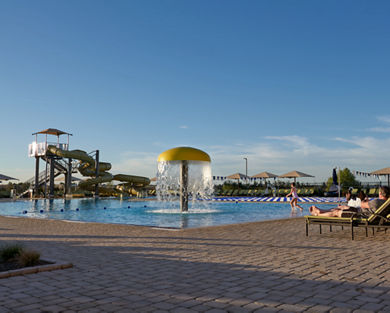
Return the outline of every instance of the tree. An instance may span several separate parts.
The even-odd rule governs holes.
[[[341,182],[341,186],[344,191],[350,187],[358,187],[360,184],[352,173],[348,168],[345,168],[339,171],[341,172],[336,174],[339,175],[340,175],[339,181]],[[327,186],[328,190],[329,188],[333,183],[333,179],[331,176],[327,181]]]

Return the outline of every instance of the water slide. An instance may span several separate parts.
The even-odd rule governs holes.
[[[82,150],[63,150],[52,145],[49,145],[47,149],[50,153],[60,157],[75,159],[81,161],[78,167],[78,171],[84,176],[92,177],[79,183],[80,188],[88,190],[93,190],[95,184],[110,182],[114,180],[122,182],[125,184],[116,187],[115,189],[120,192],[136,193],[136,189],[150,185],[150,180],[146,177],[121,174],[113,175],[108,172],[111,168],[111,164],[106,162],[99,162],[99,173],[97,178],[96,176],[96,168],[95,159]],[[107,192],[108,188],[101,188]],[[115,191],[112,188],[111,191]]]

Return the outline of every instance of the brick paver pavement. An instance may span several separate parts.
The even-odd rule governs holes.
[[[365,238],[363,230],[358,231],[356,241],[351,241],[348,231],[336,230],[319,235],[318,229],[312,228],[310,237],[305,237],[304,219],[295,219],[173,231],[135,226],[96,224],[0,217],[0,243],[19,242],[40,252],[43,258],[73,262],[74,268],[15,277],[0,279],[0,312],[148,312],[171,312],[175,313],[216,312],[390,312],[390,274],[388,261],[390,254],[390,234],[379,233],[374,237]]]

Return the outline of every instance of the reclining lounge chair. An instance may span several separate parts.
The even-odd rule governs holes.
[[[378,195],[378,191],[377,188],[370,188],[367,194],[369,195],[367,196],[374,197]]]
[[[306,236],[308,236],[309,228],[309,224],[318,224],[320,228],[320,235],[322,232],[322,225],[330,225],[330,231],[332,231],[332,226],[342,226],[340,227],[349,226],[351,229],[351,237],[354,241],[354,227],[365,227],[366,231],[366,238],[368,235],[368,228],[372,228],[374,234],[375,228],[384,228],[385,230],[390,227],[390,198],[385,203],[376,210],[372,215],[367,218],[362,217],[353,212],[346,211],[342,214],[349,217],[337,217],[315,216],[305,216],[306,232]]]
[[[358,188],[352,188],[351,193],[352,195],[356,196],[360,193],[359,192]]]

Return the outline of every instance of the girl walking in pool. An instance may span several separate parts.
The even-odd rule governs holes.
[[[290,192],[286,197],[292,196],[292,201],[291,199],[290,204],[293,211],[296,207],[300,208],[301,211],[303,211],[303,208],[297,203],[298,201],[298,195],[296,189],[294,181],[292,184],[291,182],[291,190]]]

